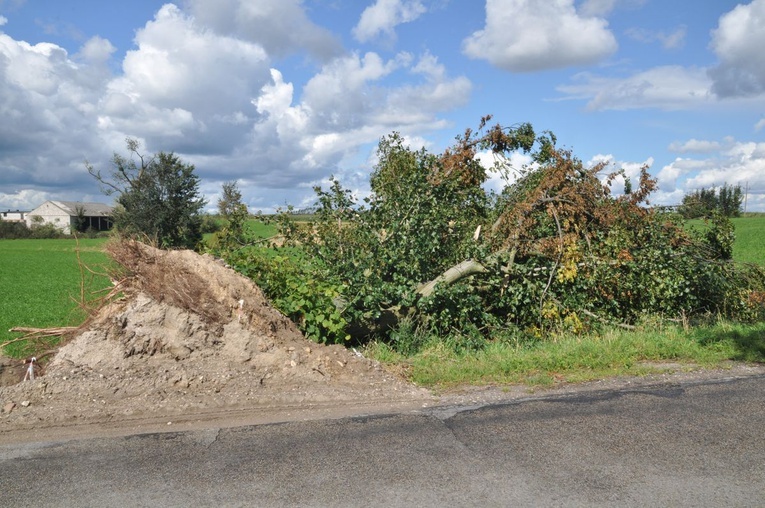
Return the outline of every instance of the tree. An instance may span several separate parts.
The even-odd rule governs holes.
[[[81,205],[77,205],[75,209],[75,216],[73,220],[73,228],[75,232],[81,233],[85,233],[88,228],[88,223],[84,207]]]
[[[721,214],[726,217],[736,217],[740,216],[743,202],[743,193],[740,185],[734,186],[730,186],[726,183],[719,189],[718,208]]]
[[[222,195],[218,202],[218,209],[221,216],[228,218],[239,208],[242,203],[242,195],[239,189],[236,181],[229,181],[222,184]]]
[[[113,226],[122,233],[131,236],[146,236],[163,248],[195,248],[201,240],[202,210],[206,203],[199,193],[199,181],[193,165],[185,164],[176,154],[161,152],[148,157],[140,153],[138,140],[128,138],[126,142],[129,154],[127,158],[115,153],[112,159],[112,170],[109,176],[104,176],[90,164],[86,162],[87,171],[100,183],[105,195],[117,195]]]
[[[684,196],[679,211],[682,216],[687,219],[701,218],[703,217],[710,218],[715,210],[726,217],[736,217],[740,216],[743,200],[743,194],[740,185],[734,186],[730,186],[726,183],[719,190],[702,188]]]

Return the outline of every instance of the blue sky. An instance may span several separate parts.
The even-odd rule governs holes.
[[[487,113],[504,125],[530,121],[537,130],[550,130],[587,165],[604,160],[634,176],[645,163],[660,183],[651,203],[678,204],[686,192],[729,184],[748,189],[747,211],[765,211],[765,6],[765,1],[621,0],[216,0],[106,2],[91,0],[0,0],[0,209],[31,209],[48,199],[109,202],[84,168],[85,159],[107,172],[112,152],[125,153],[125,137],[139,138],[144,152],[173,151],[195,165],[210,209],[214,209],[223,182],[236,180],[251,211],[269,212],[288,204],[300,207],[313,203],[312,185],[326,183],[332,174],[361,195],[366,193],[377,141],[394,130],[402,133],[411,145],[439,152]],[[486,185],[495,189],[504,184],[497,175]],[[519,155],[509,161],[517,167],[528,161]]]

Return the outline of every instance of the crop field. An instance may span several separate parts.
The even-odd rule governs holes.
[[[94,291],[109,287],[110,281],[106,276],[95,276],[86,270],[82,273],[79,260],[94,271],[103,272],[108,259],[102,249],[105,239],[82,239],[78,241],[67,239],[45,239],[41,240],[0,240],[0,343],[5,343],[21,334],[8,332],[11,327],[22,327],[41,328],[79,325],[85,317],[85,313],[78,308],[83,280],[85,284],[86,298],[91,298]]]

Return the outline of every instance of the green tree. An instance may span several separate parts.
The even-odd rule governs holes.
[[[75,209],[75,216],[73,220],[73,227],[76,232],[81,233],[85,233],[88,228],[87,218],[85,214],[85,208],[81,205],[77,205]]]
[[[242,206],[242,195],[239,189],[236,181],[229,181],[222,184],[222,194],[217,203],[220,215],[227,218]]]
[[[740,185],[734,186],[730,186],[726,183],[719,189],[718,204],[719,212],[726,217],[736,217],[740,216],[743,202],[743,193]]]
[[[87,169],[98,181],[107,195],[117,194],[114,221],[114,228],[127,236],[146,236],[163,248],[196,248],[201,239],[202,210],[206,203],[199,193],[199,179],[193,165],[185,164],[176,154],[161,152],[148,157],[140,153],[138,140],[127,138],[127,147],[130,154],[127,158],[115,153],[112,160],[113,167],[109,176],[104,176],[86,161]]]
[[[682,216],[687,219],[702,218],[709,218],[716,211],[727,217],[736,217],[740,216],[743,200],[743,194],[740,185],[735,186],[731,186],[726,183],[719,190],[702,188],[684,196],[679,211]]]

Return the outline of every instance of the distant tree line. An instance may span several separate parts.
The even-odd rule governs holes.
[[[739,217],[741,213],[744,196],[740,185],[732,186],[725,184],[718,190],[713,188],[709,189],[702,188],[684,196],[682,203],[677,211],[686,219],[711,217],[715,211],[716,212],[726,217]]]

